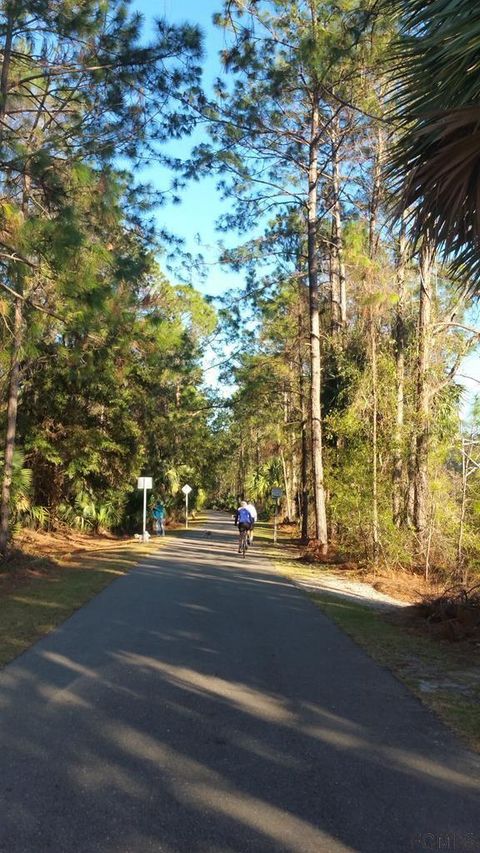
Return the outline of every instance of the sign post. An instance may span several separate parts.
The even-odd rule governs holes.
[[[274,545],[278,544],[277,543],[277,526],[278,508],[279,500],[283,495],[283,490],[280,488],[273,488],[271,491],[271,495],[275,500],[275,504],[274,527]]]
[[[189,495],[192,490],[192,486],[191,488],[190,485],[186,484],[182,487],[182,492],[184,493],[185,497],[185,526],[187,530],[188,528],[188,503]]]
[[[148,541],[148,535],[146,529],[147,500],[147,490],[152,488],[152,477],[139,477],[137,483],[137,489],[143,489],[144,494],[143,509],[143,526],[142,541]]]

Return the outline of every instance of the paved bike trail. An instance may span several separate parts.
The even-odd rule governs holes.
[[[205,528],[170,540],[137,568],[115,582],[50,635],[6,667],[0,676],[0,852],[5,853],[147,853],[210,853],[360,851],[480,850],[480,763],[391,674],[379,667],[253,548],[244,561],[236,553],[233,527],[228,517],[212,513]]]

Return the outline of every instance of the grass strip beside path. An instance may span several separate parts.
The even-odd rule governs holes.
[[[126,573],[148,555],[155,552],[173,536],[181,535],[185,530],[182,524],[170,530],[165,537],[155,536],[147,543],[131,541],[105,545],[91,550],[80,550],[67,554],[26,560],[27,573],[18,572],[18,578],[14,568],[10,577],[4,575],[6,590],[0,596],[0,668],[8,663],[64,621],[75,611],[101,591],[116,578]],[[207,518],[203,513],[189,520],[189,527],[202,526]],[[17,558],[16,563],[21,570],[21,558]]]
[[[472,748],[480,752],[480,649],[465,642],[453,643],[428,636],[409,622],[404,608],[396,613],[373,608],[328,592],[306,592],[314,603],[319,607],[380,664],[386,667],[410,689],[425,705],[431,709]],[[295,551],[300,555],[300,548],[295,549],[291,543],[282,542],[279,534],[279,547],[274,548],[271,526],[264,523],[256,527],[257,538],[280,572],[294,581],[298,573],[298,564],[294,560]],[[321,579],[322,565],[317,565],[317,579]]]
[[[63,560],[38,560],[35,573],[15,589],[0,598],[0,667],[5,665],[68,618],[71,614],[107,586],[111,581],[127,572],[149,554],[158,549],[158,540],[148,543],[128,543],[106,553],[77,553]]]
[[[480,752],[480,670],[478,656],[475,663],[473,650],[471,659],[466,658],[465,646],[433,639],[413,633],[400,621],[392,621],[393,617],[384,612],[357,603],[339,599],[329,594],[311,593],[310,597],[316,604],[379,663],[385,666],[404,682],[423,703],[432,709],[458,734],[464,738],[471,747]]]

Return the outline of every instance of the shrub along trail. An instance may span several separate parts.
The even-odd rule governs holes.
[[[236,552],[235,531],[229,517],[212,513],[206,526],[169,541],[112,584],[56,630],[7,667],[0,677],[2,716],[0,767],[3,791],[0,826],[0,850],[15,853],[37,850],[115,853],[222,851],[368,851],[374,853],[424,848],[429,839],[480,841],[480,762],[387,671],[380,668],[254,548],[243,561]]]

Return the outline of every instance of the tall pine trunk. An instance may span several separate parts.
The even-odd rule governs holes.
[[[285,508],[288,521],[291,521],[294,517],[292,497],[292,483],[288,469],[284,451],[281,445],[279,445],[279,453],[282,465],[282,469],[285,491]]]
[[[406,508],[407,522],[408,527],[410,528],[414,527],[415,508],[415,476],[416,454],[416,428],[414,423],[412,426],[409,440],[408,461],[407,472],[408,470],[408,482]]]
[[[298,366],[299,400],[301,422],[300,426],[301,434],[300,492],[301,540],[308,541],[308,461],[309,457],[308,436],[308,426],[307,403],[305,385],[303,346],[305,337],[303,309],[304,305],[303,296],[303,285],[299,280],[298,292],[297,338],[298,342]]]
[[[467,501],[468,469],[467,455],[465,437],[462,435],[462,446],[461,450],[462,462],[462,488],[460,512],[459,528],[457,544],[457,574],[460,579],[465,586],[467,582],[467,571],[464,570],[463,542]]]
[[[301,380],[301,476],[301,535],[302,541],[308,541],[309,510],[308,477],[308,459],[309,455],[308,438],[308,429],[307,406],[304,387],[304,378],[302,375]]]
[[[343,248],[343,227],[341,211],[339,158],[340,136],[340,126],[338,113],[331,119],[331,157],[332,179],[332,253],[331,277],[332,293],[332,331],[336,332],[345,327],[347,310],[346,299],[346,278]]]
[[[20,382],[20,366],[21,348],[23,341],[23,301],[18,297],[14,304],[14,318],[13,337],[8,390],[7,417],[6,435],[4,449],[4,463],[0,511],[0,553],[5,554],[8,546],[10,531],[10,503],[13,468],[13,461],[15,446],[18,401]]]
[[[8,93],[10,68],[12,52],[14,21],[14,14],[12,10],[8,13],[7,22],[4,45],[2,53],[3,57],[0,79],[0,140],[3,136],[3,124],[6,114]]]
[[[377,325],[373,306],[371,306],[369,313],[370,356],[371,360],[372,382],[372,465],[371,473],[372,483],[372,548],[374,561],[378,559],[379,545],[378,477],[378,373],[377,350]],[[374,159],[372,191],[370,206],[369,229],[369,254],[371,261],[375,261],[378,246],[377,225],[381,194],[382,165],[384,145],[383,129],[379,126],[377,130],[375,158]]]
[[[377,128],[376,143],[376,148],[374,157],[372,181],[372,193],[370,203],[369,230],[369,240],[370,258],[376,255],[378,244],[377,226],[382,188],[382,167],[384,154],[385,142],[384,131],[380,124]]]
[[[316,94],[312,108],[311,123],[311,133],[309,150],[308,197],[308,269],[310,321],[311,387],[312,462],[315,520],[315,537],[322,546],[322,552],[326,553],[328,548],[327,526],[325,500],[322,446],[321,399],[321,366],[320,321],[317,242],[318,158],[319,135],[319,118],[318,97]]]
[[[393,334],[395,345],[395,366],[396,404],[395,425],[393,447],[392,488],[392,512],[394,525],[398,528],[405,522],[405,504],[403,492],[404,482],[403,444],[404,426],[404,401],[405,367],[406,330],[404,314],[405,285],[406,241],[403,222],[399,239],[396,274],[397,278],[397,293],[398,299],[394,324]]]
[[[13,460],[15,447],[18,401],[20,382],[20,354],[23,341],[23,300],[19,297],[14,300],[14,315],[12,348],[8,389],[6,434],[4,448],[4,462],[0,508],[0,553],[4,555],[7,550],[10,534],[10,502],[13,467]],[[13,42],[14,22],[14,11],[10,9],[7,19],[0,82],[0,141],[3,136],[3,123],[6,116]],[[26,195],[24,186],[23,199],[23,208],[26,203]],[[20,294],[20,276],[16,286]]]
[[[370,313],[370,339],[372,382],[372,549],[374,562],[377,561],[379,549],[378,493],[378,377],[377,354],[377,333],[376,324],[372,309]]]
[[[430,398],[428,378],[428,372],[430,364],[431,337],[432,333],[432,250],[429,242],[426,238],[420,256],[420,294],[419,303],[416,408],[416,430],[414,484],[414,525],[423,551],[428,523],[428,497],[429,493],[428,464],[430,429]]]

